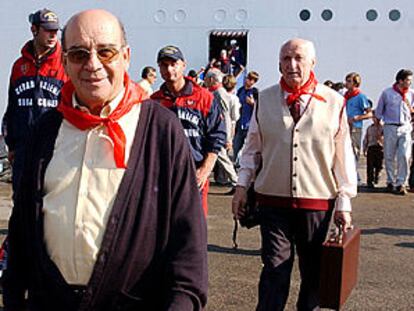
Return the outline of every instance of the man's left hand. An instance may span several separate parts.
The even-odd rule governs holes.
[[[196,176],[197,184],[200,189],[203,188],[203,187],[210,175],[213,169],[217,158],[217,154],[212,152],[208,152],[202,164],[196,171]]]
[[[352,223],[352,219],[351,212],[337,211],[336,211],[334,215],[334,219],[335,223],[337,226],[342,225],[343,229],[344,233],[345,232],[352,229],[353,228]]]

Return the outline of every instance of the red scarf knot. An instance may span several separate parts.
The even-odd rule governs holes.
[[[64,118],[70,123],[82,131],[94,128],[101,125],[105,126],[107,128],[108,134],[114,145],[114,158],[117,168],[126,168],[125,159],[125,153],[126,137],[121,127],[118,122],[120,118],[129,113],[135,104],[139,104],[148,97],[145,91],[129,78],[125,73],[124,78],[125,94],[115,109],[110,113],[108,117],[102,117],[82,111],[73,107],[72,98],[75,91],[73,84],[69,81],[65,83],[62,89],[62,95],[61,100],[57,109],[62,113]]]
[[[220,88],[221,86],[222,88],[222,84],[220,83],[217,84],[209,87],[208,90],[213,93],[214,92]]]
[[[393,89],[399,94],[400,94],[403,100],[403,101],[407,103],[407,100],[406,95],[408,92],[409,88],[406,88],[400,89],[398,86],[396,82],[393,86]]]
[[[359,88],[356,88],[351,91],[347,91],[344,96],[346,101],[350,100],[349,99],[354,97],[360,94],[361,92]]]
[[[310,76],[307,82],[302,86],[296,89],[289,87],[283,77],[281,78],[280,83],[282,90],[290,94],[287,97],[287,105],[291,106],[290,105],[297,102],[302,95],[310,95],[310,96],[322,101],[326,102],[326,100],[320,95],[314,93],[316,86],[318,83],[313,72],[314,71],[311,71]]]

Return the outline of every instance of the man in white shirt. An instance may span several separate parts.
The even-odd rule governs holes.
[[[150,96],[154,93],[152,87],[156,81],[157,77],[157,73],[155,68],[150,66],[145,66],[147,67],[144,67],[141,73],[141,77],[142,79],[137,83],[147,92],[148,96]]]
[[[380,96],[375,113],[376,117],[384,122],[384,159],[387,176],[387,191],[402,195],[407,193],[406,187],[408,176],[409,163],[411,154],[411,133],[412,131],[411,116],[414,112],[414,91],[411,87],[413,79],[413,71],[401,68],[396,75],[395,82],[392,86],[385,89]]]
[[[351,206],[350,199],[356,195],[357,189],[356,169],[343,99],[338,93],[317,82],[313,72],[316,59],[314,46],[312,42],[302,39],[293,39],[282,45],[279,56],[279,66],[282,76],[280,82],[262,91],[252,117],[245,149],[241,157],[238,183],[232,204],[233,214],[237,220],[244,215],[248,188],[253,181],[260,213],[261,225],[263,268],[259,285],[259,298],[257,311],[283,310],[287,300],[295,246],[298,255],[302,281],[297,306],[298,310],[319,310],[319,270],[321,246],[326,236],[332,212],[336,210],[334,217],[337,224],[341,223],[346,230],[351,227]],[[259,166],[257,153],[261,159],[261,168],[256,177],[256,171]]]
[[[231,148],[231,145],[233,137],[235,120],[236,122],[239,117],[240,106],[239,101],[234,102],[231,97],[222,84],[224,75],[218,68],[212,68],[205,74],[205,85],[213,94],[221,106],[222,113],[226,127],[226,144],[223,146],[218,154],[214,175],[216,182],[222,183],[220,182],[224,181],[219,179],[229,179],[232,187],[228,195],[233,194],[232,192],[237,183],[237,174],[232,161],[228,153]]]

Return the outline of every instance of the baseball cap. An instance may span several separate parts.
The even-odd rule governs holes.
[[[50,10],[45,8],[46,9],[39,10],[29,15],[29,22],[33,25],[40,26],[47,30],[59,30],[59,21],[57,16],[54,12]]]
[[[176,60],[183,60],[184,62],[184,58],[183,54],[179,48],[175,46],[169,45],[164,47],[158,52],[157,61],[158,63],[161,59],[166,58],[170,58]]]

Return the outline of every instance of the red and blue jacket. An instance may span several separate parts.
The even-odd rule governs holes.
[[[184,87],[178,96],[171,93],[168,89],[165,83],[161,86],[160,90],[154,93],[151,98],[173,111],[180,120],[190,144],[192,154],[197,168],[201,165],[207,153],[218,153],[225,143],[226,139],[226,130],[220,104],[216,98],[207,90],[199,86],[190,79],[186,78]]]
[[[9,87],[7,108],[2,123],[2,130],[7,146],[11,152],[23,146],[25,140],[33,126],[42,114],[51,109],[55,109],[59,101],[61,88],[67,79],[61,61],[61,47],[58,42],[56,47],[49,53],[37,61],[34,55],[33,40],[26,42],[21,51],[22,56],[13,64]]]

